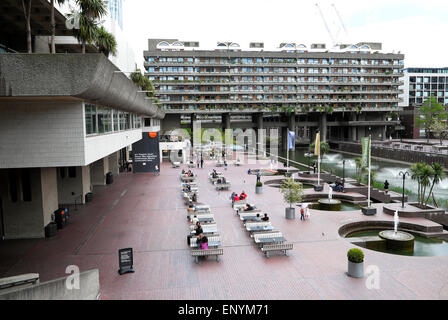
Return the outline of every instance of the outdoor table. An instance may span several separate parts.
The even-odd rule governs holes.
[[[197,215],[196,218],[197,218],[199,222],[210,222],[214,221],[214,216],[205,216]]]
[[[219,241],[208,241],[208,247],[217,247],[221,246],[221,242]],[[197,243],[194,242],[194,245],[190,247],[196,248],[198,247]]]
[[[283,237],[273,237],[271,238],[259,238],[255,240],[256,243],[260,243],[264,244],[271,243],[282,243],[286,241],[287,240]]]
[[[275,228],[271,225],[267,225],[269,226],[252,226],[246,227],[246,230],[250,232],[257,231],[269,231],[274,229]]]
[[[203,232],[204,233],[214,233],[218,231],[217,226],[218,225],[214,225],[208,226],[205,224],[203,225],[201,225]],[[195,234],[196,230],[195,231],[194,229],[190,231],[192,232],[190,233]]]

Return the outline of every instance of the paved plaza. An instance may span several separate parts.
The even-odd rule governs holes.
[[[69,225],[52,238],[31,240],[10,240],[0,242],[0,278],[30,272],[39,272],[42,282],[64,276],[67,265],[78,265],[81,271],[98,268],[100,277],[100,299],[346,299],[448,299],[448,257],[412,257],[392,255],[365,249],[365,277],[361,279],[347,277],[347,250],[355,246],[339,236],[338,230],[342,225],[359,220],[393,220],[392,216],[381,213],[381,204],[377,204],[379,214],[372,217],[362,215],[360,211],[340,212],[329,212],[310,210],[311,218],[305,221],[285,219],[284,203],[279,189],[264,185],[262,194],[255,194],[256,175],[247,175],[248,168],[269,168],[269,163],[246,164],[236,167],[230,164],[227,170],[220,168],[232,185],[230,191],[216,191],[206,176],[214,167],[215,161],[207,160],[204,169],[193,169],[198,178],[200,202],[209,204],[216,220],[224,251],[218,263],[211,257],[199,264],[195,263],[186,242],[188,227],[185,205],[181,196],[179,175],[182,168],[173,168],[167,163],[162,164],[161,175],[124,173],[115,177],[113,184],[96,188],[93,201],[72,212]],[[267,259],[249,236],[238,216],[233,212],[229,198],[232,191],[239,192],[244,190],[248,195],[248,201],[269,214],[273,226],[284,234],[287,241],[294,244],[293,250],[288,250],[288,256],[274,255]],[[135,273],[118,275],[118,248],[133,247]],[[372,264],[380,271],[380,289],[368,289],[366,284]],[[402,220],[426,224],[431,222],[420,218]],[[262,176],[262,182],[270,178]]]

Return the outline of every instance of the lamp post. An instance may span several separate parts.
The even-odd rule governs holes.
[[[404,208],[404,204],[405,188],[405,179],[406,175],[410,175],[411,174],[407,171],[400,171],[399,174],[403,176],[403,182],[402,199],[402,208]]]
[[[345,187],[345,161],[347,160],[343,159],[342,161],[343,167],[343,176],[342,183],[344,189]]]

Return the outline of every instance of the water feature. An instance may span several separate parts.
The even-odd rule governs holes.
[[[415,240],[414,236],[406,232],[398,231],[399,220],[398,211],[397,209],[394,213],[394,231],[386,230],[379,232],[378,236],[386,241],[386,248],[391,251],[409,252],[409,253],[414,251],[414,244]]]
[[[403,164],[380,160],[372,159],[372,170],[376,175],[376,181],[383,183],[387,179],[390,184],[390,188],[395,187],[401,190],[403,181],[401,176],[397,173],[401,171],[409,170],[410,165]],[[324,155],[321,164],[322,171],[323,170],[334,173],[342,177],[343,171],[343,167],[342,160],[345,159],[345,176],[355,178],[356,176],[356,164],[354,159],[361,156],[332,152]],[[435,186],[433,191],[436,199],[446,200],[438,204],[443,208],[448,209],[448,185],[448,178],[444,178],[439,184]],[[290,156],[290,159],[303,164],[311,166],[316,159],[315,157],[305,157],[304,154],[309,150],[305,149],[296,149],[294,156]],[[408,196],[409,201],[417,201],[417,193],[418,187],[417,182],[407,177],[405,184],[405,188],[411,192]],[[297,165],[292,163],[292,165],[302,170],[310,170],[309,168]],[[279,154],[280,156],[284,157],[284,154]]]
[[[385,248],[376,248],[371,250],[379,251],[384,253],[388,253],[401,255],[412,256],[448,256],[448,241],[436,238],[425,238],[417,235],[413,235],[415,239],[414,242],[414,248],[413,252],[398,252]],[[347,238],[358,237],[367,237],[378,236],[382,230],[371,229],[371,230],[354,232],[347,235]],[[389,230],[393,233],[395,231]]]

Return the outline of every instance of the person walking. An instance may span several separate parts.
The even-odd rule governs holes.
[[[300,209],[300,213],[301,217],[300,215],[300,220],[305,220],[304,211],[304,209],[302,205],[301,205]]]
[[[257,174],[257,183],[260,182],[261,176],[261,171],[258,171]]]
[[[385,194],[388,194],[389,184],[390,183],[386,180],[384,184],[384,188]]]
[[[202,157],[202,154],[201,156],[200,165],[202,169],[203,167],[204,161]]]

